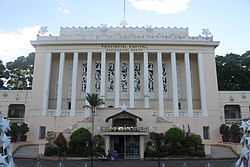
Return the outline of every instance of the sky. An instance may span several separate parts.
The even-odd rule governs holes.
[[[51,34],[58,34],[61,26],[98,26],[102,24],[106,24],[110,26],[119,26],[123,16],[123,0],[0,0],[0,59],[5,63],[13,60],[19,56],[27,56],[29,52],[35,51],[29,41],[35,39],[40,26],[48,26],[48,29]],[[182,27],[188,27],[190,34],[196,36],[201,34],[203,28],[207,28],[213,33],[214,40],[222,42],[216,50],[216,55],[224,55],[228,53],[234,53],[241,54],[250,49],[250,0],[126,0],[126,18],[129,26],[149,26]]]

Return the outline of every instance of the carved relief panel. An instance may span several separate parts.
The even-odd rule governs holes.
[[[113,92],[114,90],[114,80],[115,74],[114,63],[108,63],[108,67],[107,72],[108,73],[107,78],[107,91],[109,92]]]
[[[153,69],[154,71],[154,67],[153,63],[149,63],[148,66],[148,90],[149,92],[153,92],[154,90],[154,78],[153,71],[154,73]]]
[[[96,63],[96,64],[95,68],[96,66],[95,74],[95,82],[96,80],[95,86],[96,92],[100,92],[101,80],[101,64],[100,63]]]
[[[167,92],[167,64],[162,64],[162,73],[163,87],[163,91],[166,92]]]
[[[83,64],[82,75],[82,79],[81,84],[82,92],[86,92],[87,77],[87,64],[85,63]]]
[[[140,79],[141,73],[141,68],[139,63],[135,63],[134,72],[134,91],[136,92],[140,92],[141,88],[141,83]]]
[[[127,91],[128,93],[128,64],[126,63],[122,63],[121,66],[120,77],[121,91],[122,92],[126,93]]]

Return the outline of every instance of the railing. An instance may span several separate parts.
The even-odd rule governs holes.
[[[240,123],[242,119],[240,118],[235,118],[233,119],[225,119],[225,123],[227,124]]]
[[[147,127],[101,127],[101,132],[142,132],[147,133],[149,132],[149,128]]]
[[[24,122],[24,118],[9,118],[7,119],[11,122],[9,123],[23,123]]]

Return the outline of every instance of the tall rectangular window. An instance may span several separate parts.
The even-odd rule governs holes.
[[[209,126],[203,126],[203,138],[208,140],[209,138],[210,140],[209,127]]]
[[[39,139],[45,139],[46,135],[46,127],[44,126],[40,126],[39,133]]]

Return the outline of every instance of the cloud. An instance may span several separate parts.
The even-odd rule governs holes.
[[[128,0],[136,9],[141,10],[155,12],[161,14],[173,14],[178,13],[184,11],[188,8],[191,1],[192,0]]]
[[[5,63],[9,61],[13,61],[16,57],[21,56],[27,56],[30,52],[34,51],[34,49],[30,42],[30,40],[32,40],[36,39],[36,36],[39,30],[40,26],[36,25],[35,26],[27,27],[25,27],[13,32],[1,31],[0,32],[0,60],[1,60]]]
[[[56,0],[56,1],[58,5],[57,9],[59,9],[57,10],[63,14],[68,15],[72,12],[67,8],[65,6],[64,0]]]

